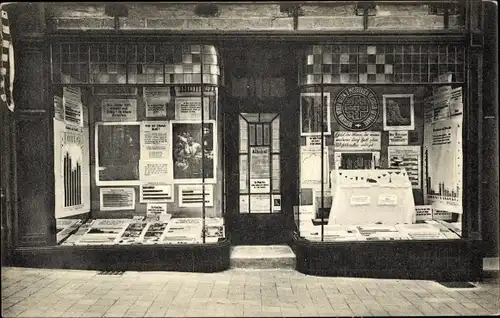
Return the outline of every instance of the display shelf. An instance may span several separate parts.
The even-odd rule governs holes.
[[[324,276],[342,276],[399,279],[416,279],[446,281],[477,281],[482,279],[482,241],[478,240],[461,239],[377,241],[322,242],[313,242],[295,236],[293,242],[297,263],[297,270],[305,274]]]
[[[18,248],[13,251],[13,266],[41,268],[62,268],[67,269],[129,271],[173,271],[196,272],[216,272],[229,269],[230,263],[230,242],[225,238],[216,243],[205,244],[159,245],[129,245],[55,246],[24,248]]]

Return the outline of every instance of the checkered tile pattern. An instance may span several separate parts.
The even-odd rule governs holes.
[[[53,82],[58,83],[76,82],[93,84],[161,84],[165,83],[184,84],[201,83],[203,75],[203,82],[207,84],[218,84],[220,75],[219,56],[214,46],[208,45],[179,45],[175,46],[167,44],[132,44],[128,45],[112,43],[99,44],[87,43],[63,43],[52,46],[53,72]]]
[[[308,47],[302,63],[301,84],[320,84],[323,77],[323,83],[328,84],[334,83],[345,84],[350,83],[359,84],[410,83],[431,83],[438,75],[451,72],[455,82],[463,82],[465,78],[464,47],[449,45],[318,45]]]

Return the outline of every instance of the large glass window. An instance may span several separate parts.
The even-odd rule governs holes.
[[[294,215],[300,236],[308,240],[325,241],[415,240],[424,239],[459,239],[462,231],[462,144],[464,57],[463,47],[451,45],[351,45],[317,45],[309,47],[302,53],[300,60],[300,153],[299,196]]]
[[[101,43],[61,43],[52,46],[52,76],[54,95],[54,138],[57,239],[61,245],[140,244],[168,244],[213,243],[226,236],[223,216],[222,127],[219,123],[220,114],[218,89],[220,70],[218,53],[214,46],[199,44],[125,44],[105,42]]]

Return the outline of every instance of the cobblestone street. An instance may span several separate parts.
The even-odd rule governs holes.
[[[175,317],[226,316],[230,317],[249,316],[275,316],[279,317],[302,316],[383,316],[422,315],[490,315],[499,313],[499,286],[497,281],[491,279],[477,284],[475,288],[448,288],[434,281],[325,277],[308,276],[293,270],[263,270],[233,269],[219,273],[139,272],[126,272],[121,275],[101,275],[96,271],[38,269],[2,267],[2,317],[155,317],[168,316]]]

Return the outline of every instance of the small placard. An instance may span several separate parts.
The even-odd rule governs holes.
[[[408,145],[409,136],[409,132],[407,131],[389,131],[389,145]]]

